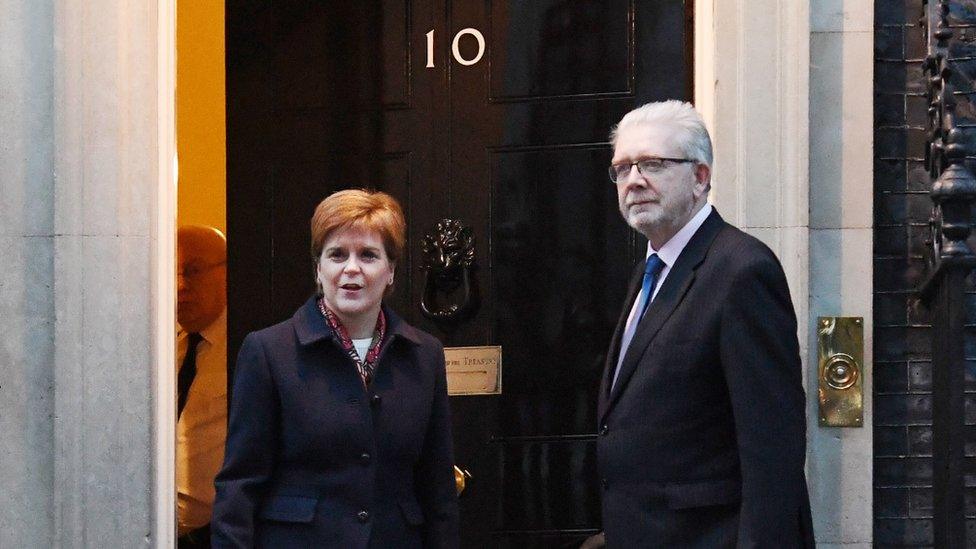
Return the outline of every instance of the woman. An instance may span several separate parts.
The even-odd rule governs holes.
[[[311,248],[319,291],[287,321],[247,335],[238,354],[224,464],[215,481],[216,491],[212,523],[214,547],[299,547],[384,548],[457,547],[458,518],[443,348],[435,338],[410,326],[380,303],[394,282],[396,262],[404,250],[405,223],[398,203],[386,193],[345,189],[320,202],[311,220]]]

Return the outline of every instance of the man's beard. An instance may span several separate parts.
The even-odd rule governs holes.
[[[628,207],[624,216],[630,226],[645,235],[666,228],[677,230],[681,228],[677,224],[689,216],[695,205],[694,197],[691,197],[686,203],[682,204],[673,201],[669,203],[658,202],[652,203],[650,208],[635,213]]]
[[[636,212],[628,212],[627,217],[627,221],[630,226],[641,233],[645,234],[649,231],[663,226],[671,221],[666,214],[665,210],[659,204],[651,206],[651,208]]]

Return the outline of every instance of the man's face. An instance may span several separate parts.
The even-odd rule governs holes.
[[[182,234],[178,236],[177,264],[178,268],[177,287],[177,319],[182,328],[189,332],[199,332],[211,324],[222,313],[226,303],[226,252],[221,238],[215,234],[197,233]]]
[[[689,220],[697,200],[703,196],[708,182],[700,183],[696,177],[696,171],[708,168],[694,163],[668,163],[657,173],[639,173],[635,165],[628,175],[619,179],[616,185],[620,212],[629,225],[645,235],[662,231],[677,230]],[[612,164],[636,162],[650,157],[669,158],[686,158],[684,154],[676,144],[673,136],[676,130],[670,126],[662,125],[634,124],[619,131],[613,157]]]

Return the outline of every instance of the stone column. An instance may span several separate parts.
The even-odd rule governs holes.
[[[817,540],[821,545],[870,546],[872,529],[871,390],[870,364],[864,366],[865,425],[861,428],[825,429],[818,426],[816,337],[812,330],[817,316],[863,316],[865,320],[865,358],[870,362],[872,300],[871,180],[872,76],[871,2],[787,0],[715,0],[696,3],[696,101],[710,125],[716,149],[712,201],[727,220],[766,242],[783,262],[798,317],[798,335],[806,371],[808,446],[807,467]]]
[[[55,54],[54,66],[55,190],[54,213],[55,381],[55,543],[64,547],[137,547],[151,544],[154,506],[154,321],[153,278],[155,201],[159,171],[157,111],[158,69],[156,2],[96,0],[67,0],[58,2],[54,16]]]
[[[156,135],[156,22],[153,2],[124,2],[105,0],[70,0],[59,2],[53,20],[56,47],[54,119],[55,123],[54,286],[55,308],[55,543],[62,547],[135,547],[149,545],[153,504],[152,337],[150,281],[152,200],[157,176]]]
[[[873,377],[872,373],[873,333],[873,157],[874,95],[872,74],[874,66],[873,1],[835,1],[811,2],[810,57],[810,289],[809,316],[811,328],[819,316],[859,316],[864,318],[864,362],[863,366],[864,426],[860,428],[819,428],[816,398],[808,410],[810,488],[819,547],[871,548],[873,537]],[[817,383],[816,329],[810,328],[809,339],[810,384]]]
[[[0,181],[0,360],[0,547],[51,547],[54,529],[53,483],[55,464],[53,453],[54,381],[54,333],[55,318],[53,294],[54,202],[53,141],[53,78],[51,67],[54,56],[52,20],[53,0],[0,0]]]
[[[805,355],[807,326],[806,309],[808,282],[808,133],[809,9],[807,0],[714,0],[709,2],[696,2],[696,101],[708,123],[714,141],[715,159],[711,200],[726,220],[764,241],[778,256],[789,280],[792,297],[797,310],[801,350]]]
[[[172,235],[158,239],[160,172],[160,61],[157,2],[93,0],[0,0],[0,169],[3,185],[0,202],[0,316],[3,335],[0,351],[0,480],[6,499],[0,509],[0,547],[135,547],[159,544],[156,465],[157,371],[171,377],[172,363],[161,369],[156,355],[161,351],[156,327],[171,316],[172,305],[159,307],[158,273],[172,266],[172,251]],[[158,516],[172,515],[171,507]]]

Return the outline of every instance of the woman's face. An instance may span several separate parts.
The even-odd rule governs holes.
[[[377,232],[358,229],[336,230],[325,242],[317,268],[317,277],[323,291],[325,303],[345,324],[377,316],[385,289],[393,281],[394,267],[387,256],[381,236]]]

